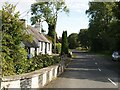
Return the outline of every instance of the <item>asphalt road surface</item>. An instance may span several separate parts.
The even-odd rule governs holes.
[[[77,56],[76,57],[72,59],[71,63],[69,64],[64,73],[44,87],[45,88],[113,88],[119,90],[120,90],[120,83],[119,85],[120,79],[119,80],[120,70],[120,62],[115,62],[111,60],[111,58],[101,55],[90,54],[86,52],[83,52],[73,51],[73,54]]]

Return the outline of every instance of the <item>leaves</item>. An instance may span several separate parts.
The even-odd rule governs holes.
[[[116,18],[118,14],[115,14],[120,11],[118,8],[118,5],[120,4],[113,2],[90,2],[89,4],[89,8],[86,12],[87,15],[88,13],[89,19],[90,24],[89,22],[88,34],[90,42],[90,46],[92,50],[97,51],[103,51],[105,50],[112,51],[119,48],[115,48],[118,47],[120,48],[118,44],[119,40],[116,38],[119,38],[120,32],[118,30],[119,26],[118,23],[119,25],[119,20]]]
[[[5,4],[2,8],[1,13],[2,11],[2,59],[3,57],[2,62],[2,75],[5,76],[11,75],[15,74],[19,72],[20,73],[24,71],[25,73],[25,70],[21,71],[21,69],[25,69],[25,66],[27,69],[26,63],[27,57],[27,53],[23,47],[22,48],[21,43],[24,39],[28,38],[26,39],[28,40],[30,36],[25,33],[26,31],[24,30],[26,30],[23,24],[19,19],[19,12],[15,12],[15,6],[11,4],[5,3]],[[16,68],[17,66],[21,67],[17,69]]]
[[[47,67],[54,64],[59,63],[61,61],[60,57],[56,56],[52,56],[39,54],[39,55],[34,57],[31,59],[30,60],[30,64],[28,65],[30,65],[28,69],[27,68],[27,72],[29,72],[40,69],[46,67]]]
[[[77,33],[73,33],[69,35],[68,38],[69,48],[71,49],[75,49],[79,46],[78,35]]]
[[[62,44],[61,51],[61,55],[68,54],[68,44],[67,35],[67,31],[63,31],[62,36]]]
[[[90,45],[89,34],[88,29],[81,29],[78,35],[78,38],[80,42],[81,47],[86,48],[87,49]]]
[[[57,0],[54,2],[50,2],[52,1],[46,2],[38,2],[31,5],[31,9],[32,13],[30,13],[34,16],[31,17],[32,25],[34,25],[37,21],[38,23],[38,19],[41,20],[46,21],[48,25],[48,31],[49,29],[48,34],[48,35],[52,37],[53,39],[55,36],[55,32],[57,20],[58,14],[59,13],[63,11],[65,12],[69,12],[68,8],[66,7],[68,6],[66,6],[64,1]]]

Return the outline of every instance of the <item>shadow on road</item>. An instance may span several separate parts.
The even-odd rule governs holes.
[[[83,79],[96,81],[105,82],[111,82],[107,79],[110,78],[115,82],[119,82],[120,68],[119,66],[120,64],[116,62],[114,62],[109,58],[102,56],[95,55],[89,54],[86,52],[74,52],[73,54],[77,55],[76,56],[76,57],[72,59],[71,63],[69,64],[64,73],[60,76],[58,77],[63,78],[78,79]],[[101,69],[101,71],[98,70]],[[98,64],[95,64],[96,63]]]

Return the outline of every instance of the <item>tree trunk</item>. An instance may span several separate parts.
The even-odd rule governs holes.
[[[55,31],[55,25],[48,24],[48,35],[54,39]]]

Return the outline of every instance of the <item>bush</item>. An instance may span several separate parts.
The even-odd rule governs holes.
[[[61,55],[68,54],[68,44],[67,35],[67,31],[63,31],[62,36],[62,44],[61,51]]]
[[[13,62],[12,64],[10,63],[6,63],[3,59],[3,62],[2,62],[4,66],[5,67],[2,67],[3,72],[2,70],[3,77],[4,76],[9,76],[15,74],[19,74],[26,73],[37,70],[42,68],[47,67],[51,65],[53,65],[60,62],[61,60],[61,58],[57,56],[44,55],[40,54],[39,55],[34,57],[30,59],[27,59],[21,57],[21,56],[23,55],[19,55],[20,59],[25,59],[23,60],[18,60],[18,62]],[[26,53],[24,52],[26,51],[22,50],[19,52],[23,52]]]
[[[26,34],[26,28],[25,28],[23,23],[19,20],[19,16],[20,16],[19,12],[16,12],[15,7],[17,7],[12,4],[6,3],[5,3],[2,8],[2,10],[0,10],[0,13],[2,13],[0,16],[0,17],[2,21],[2,37],[1,41],[2,47],[1,52],[2,70],[2,76],[6,76],[13,75],[17,73],[18,74],[25,72],[27,71],[25,70],[27,70],[29,66],[28,61],[26,55],[27,57],[27,52],[25,50],[22,46],[21,43],[24,39],[25,40],[33,41],[29,39],[33,36],[31,36]]]
[[[46,67],[47,67],[54,64],[59,63],[61,60],[61,58],[57,56],[53,56],[40,54],[39,55],[34,57],[31,59],[30,60],[30,66],[27,71],[29,72],[40,69]]]
[[[56,43],[56,53],[60,54],[61,52],[61,43]]]

